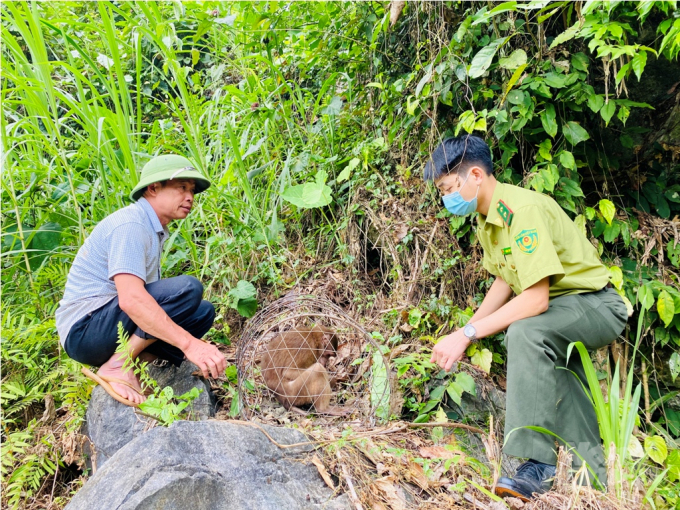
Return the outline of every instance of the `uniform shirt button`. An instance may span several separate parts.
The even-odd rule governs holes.
[[[498,243],[498,240],[494,240],[493,243],[495,245],[499,244]]]
[[[504,267],[505,267],[505,263],[503,262],[501,262],[501,266]]]
[[[512,263],[511,267],[514,271],[515,268],[515,265],[513,264]]]

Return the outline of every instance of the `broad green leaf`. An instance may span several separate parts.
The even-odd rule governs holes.
[[[451,381],[446,388],[446,391],[449,396],[456,404],[460,405],[462,397],[463,389],[457,382]]]
[[[571,63],[574,68],[580,71],[588,73],[588,68],[589,62],[588,58],[583,52],[579,52],[571,56]]]
[[[605,219],[610,226],[615,215],[616,211],[615,205],[608,199],[601,199],[598,204],[600,211]]]
[[[674,352],[670,357],[669,362],[669,367],[671,375],[673,382],[675,382],[675,380],[680,373],[680,355],[678,352]]]
[[[583,214],[579,214],[574,218],[574,222],[578,228],[583,234],[583,235],[587,237],[586,223],[586,219],[584,215]]]
[[[540,156],[549,161],[552,161],[552,156],[551,151],[552,147],[552,143],[550,139],[545,139],[539,146],[539,152]]]
[[[238,301],[236,309],[241,316],[248,318],[254,316],[257,309],[258,304],[256,299],[242,299]]]
[[[603,95],[597,94],[592,94],[588,96],[588,105],[591,110],[595,113],[601,110],[604,104],[604,99]]]
[[[330,187],[325,184],[327,176],[325,171],[321,170],[316,173],[315,182],[310,182],[300,185],[295,185],[287,187],[280,196],[285,200],[301,208],[313,208],[325,206],[332,202],[331,191]]]
[[[414,308],[409,312],[408,317],[408,324],[414,328],[418,328],[419,327],[422,316],[422,312],[418,308]]]
[[[559,179],[559,173],[557,169],[556,165],[550,164],[543,168],[540,172],[540,176],[542,177],[543,183],[544,188],[551,193],[554,193],[555,186]]]
[[[475,130],[486,131],[487,127],[486,118],[482,117],[481,117],[475,121],[473,130]]]
[[[517,1],[513,0],[513,1],[504,2],[498,5],[489,11],[482,15],[472,23],[472,26],[482,23],[486,22],[495,16],[504,12],[513,11],[517,11]]]
[[[631,62],[633,70],[637,77],[639,81],[643,72],[647,61],[647,52],[643,50],[638,52],[632,60]]]
[[[388,376],[382,354],[377,350],[373,355],[372,364],[372,373],[370,395],[371,406],[374,410],[376,417],[382,420],[389,420],[389,413],[390,389]]]
[[[456,382],[463,390],[472,395],[476,395],[476,384],[474,378],[466,372],[459,372],[456,376]]]
[[[607,126],[611,119],[614,114],[616,109],[616,105],[614,100],[610,99],[608,102],[601,107],[600,112],[601,115]]]
[[[550,103],[546,103],[544,112],[543,110],[540,115],[542,125],[547,134],[553,138],[554,138],[557,133],[558,125],[557,127],[555,107]]]
[[[493,355],[488,349],[485,348],[480,351],[479,350],[472,355],[471,362],[472,364],[479,367],[487,373],[490,373],[491,366]]]
[[[410,95],[407,99],[406,109],[407,113],[411,116],[415,116],[415,111],[419,104],[420,100],[416,100],[412,102],[411,101],[411,97],[414,97]]]
[[[668,455],[666,463],[669,469],[668,473],[670,482],[674,482],[680,480],[680,449],[674,449]]]
[[[570,121],[563,125],[563,132],[567,140],[573,145],[575,145],[590,138],[588,132],[577,123],[573,121]]]
[[[554,88],[562,88],[566,86],[566,79],[565,75],[560,74],[552,72],[545,74],[544,80],[546,84]]]
[[[357,167],[361,162],[359,158],[352,158],[348,164],[338,176],[337,178],[337,182],[340,183],[350,178],[351,171]]]
[[[32,237],[26,248],[29,250],[28,256],[31,269],[34,270],[38,269],[43,262],[60,244],[62,233],[62,226],[54,222],[46,222],[40,226],[37,230],[31,232],[24,229],[24,235]]]
[[[639,287],[637,296],[639,302],[644,310],[650,310],[654,303],[654,296],[652,288],[647,284]]]
[[[664,347],[669,342],[671,338],[669,330],[663,327],[658,327],[654,329],[654,339],[656,343],[660,344],[661,347]]]
[[[562,177],[560,180],[561,187],[563,192],[573,197],[580,197],[584,196],[579,184],[572,180],[565,177]]]
[[[644,456],[644,450],[639,440],[633,435],[631,435],[629,441],[627,448],[628,453],[631,458],[640,458]]]
[[[620,105],[617,113],[617,117],[625,126],[628,116],[629,118],[630,113],[630,109],[626,106],[622,105]]]
[[[468,16],[460,25],[456,33],[456,40],[460,43],[468,32],[470,27],[473,20],[473,16]]]
[[[499,47],[506,42],[508,38],[498,38],[485,46],[474,56],[469,69],[468,74],[470,78],[479,78],[488,70]]]
[[[240,280],[235,287],[228,292],[228,296],[232,298],[232,307],[236,309],[241,315],[248,318],[253,316],[257,309],[257,291],[253,284],[244,280]]]
[[[668,450],[664,438],[658,435],[645,437],[644,446],[645,451],[653,461],[663,466],[663,464],[668,455]]]
[[[623,291],[619,291],[619,294],[622,298],[626,307],[628,317],[630,317],[633,315],[634,309],[632,304],[628,298]]]
[[[617,266],[612,266],[608,268],[610,275],[610,279],[615,288],[621,290],[623,283],[623,274],[621,269]]]
[[[513,90],[508,93],[507,98],[510,103],[515,105],[519,105],[524,103],[525,96],[525,92],[520,90]]]
[[[328,115],[333,116],[338,115],[341,111],[343,106],[343,102],[341,97],[337,96],[333,96],[331,100],[327,106],[323,110],[322,108],[322,113]]]
[[[673,299],[670,295],[666,290],[662,290],[658,295],[657,306],[657,310],[661,319],[667,328],[673,320],[673,316],[675,315],[675,308]]]
[[[433,76],[433,72],[431,69],[430,71],[425,73],[425,74],[421,79],[416,87],[415,92],[415,96],[417,99],[420,95],[425,85],[430,82]]]
[[[446,413],[442,408],[440,405],[434,416],[436,424],[437,423],[444,423],[448,421],[448,417]],[[441,429],[440,427],[436,427],[437,429]]]
[[[526,52],[522,49],[516,49],[510,56],[499,59],[499,63],[500,67],[510,70],[513,70],[527,63],[527,56]]]
[[[473,111],[469,110],[462,113],[459,117],[459,121],[456,127],[455,133],[456,137],[462,128],[468,133],[472,133],[474,129],[475,123],[475,115]]]
[[[605,242],[611,243],[615,241],[618,237],[620,233],[620,224],[617,222],[606,226],[604,230],[604,238]]]
[[[549,49],[552,49],[557,46],[575,37],[581,28],[581,24],[582,23],[578,22],[570,27],[565,31],[557,35],[551,44]]]
[[[569,169],[576,170],[576,163],[573,154],[567,150],[561,152],[559,158],[560,162],[564,167]]]

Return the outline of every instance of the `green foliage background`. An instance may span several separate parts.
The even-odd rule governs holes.
[[[360,317],[375,318],[381,308],[405,307],[405,317],[392,310],[380,316],[381,339],[392,349],[418,339],[424,344],[465,320],[490,281],[478,264],[480,254],[470,222],[450,217],[418,176],[429,152],[446,136],[469,132],[485,137],[492,147],[498,179],[552,195],[594,243],[612,272],[612,281],[636,314],[646,302],[641,354],[633,373],[648,379],[641,431],[662,437],[671,449],[680,434],[677,376],[680,369],[680,236],[680,120],[679,91],[680,14],[675,2],[468,2],[408,3],[392,27],[388,3],[106,2],[2,3],[2,328],[3,496],[12,506],[47,500],[53,479],[62,489],[57,496],[66,499],[77,470],[65,460],[65,438],[48,425],[56,419],[68,433],[78,429],[90,387],[59,348],[53,319],[70,264],[80,244],[98,221],[124,205],[144,163],[159,152],[187,154],[215,184],[198,201],[190,217],[175,226],[164,256],[164,275],[191,273],[200,278],[220,312],[219,323],[241,324],[233,308],[253,311],[253,283],[263,303],[295,286],[341,274],[344,284],[333,288],[335,300]],[[457,401],[463,393],[425,361],[429,357],[418,350],[395,358],[404,397],[403,416],[427,422],[439,405]],[[501,375],[504,354],[498,337],[469,353],[474,363]],[[678,502],[678,490],[662,485],[652,500],[660,507]],[[612,347],[612,358],[626,363],[626,340]],[[56,402],[55,416],[42,418],[47,394]],[[214,340],[229,342],[229,326],[212,332]],[[678,469],[659,457],[658,464],[678,474]]]

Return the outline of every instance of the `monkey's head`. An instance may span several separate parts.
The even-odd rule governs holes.
[[[322,355],[329,356],[336,354],[338,343],[338,337],[335,331],[327,327],[320,325],[315,325],[312,329],[316,334],[319,342],[319,346],[323,351]]]

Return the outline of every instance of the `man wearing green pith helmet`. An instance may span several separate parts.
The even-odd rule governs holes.
[[[95,227],[78,252],[69,273],[63,298],[56,313],[56,323],[62,345],[70,357],[84,364],[100,367],[97,374],[86,373],[100,383],[112,397],[125,404],[135,406],[145,400],[144,391],[132,370],[124,371],[123,366],[126,355],[116,353],[119,322],[129,335],[129,355],[144,361],[162,359],[179,366],[185,358],[197,365],[205,377],[218,377],[226,368],[225,356],[213,345],[201,340],[213,324],[215,313],[213,305],[202,298],[203,288],[198,279],[185,275],[161,280],[160,261],[164,243],[169,236],[168,225],[171,221],[186,218],[193,206],[195,194],[207,189],[211,184],[186,157],[175,155],[161,155],[150,160],[142,170],[140,180],[129,195],[134,203],[109,215]]]

